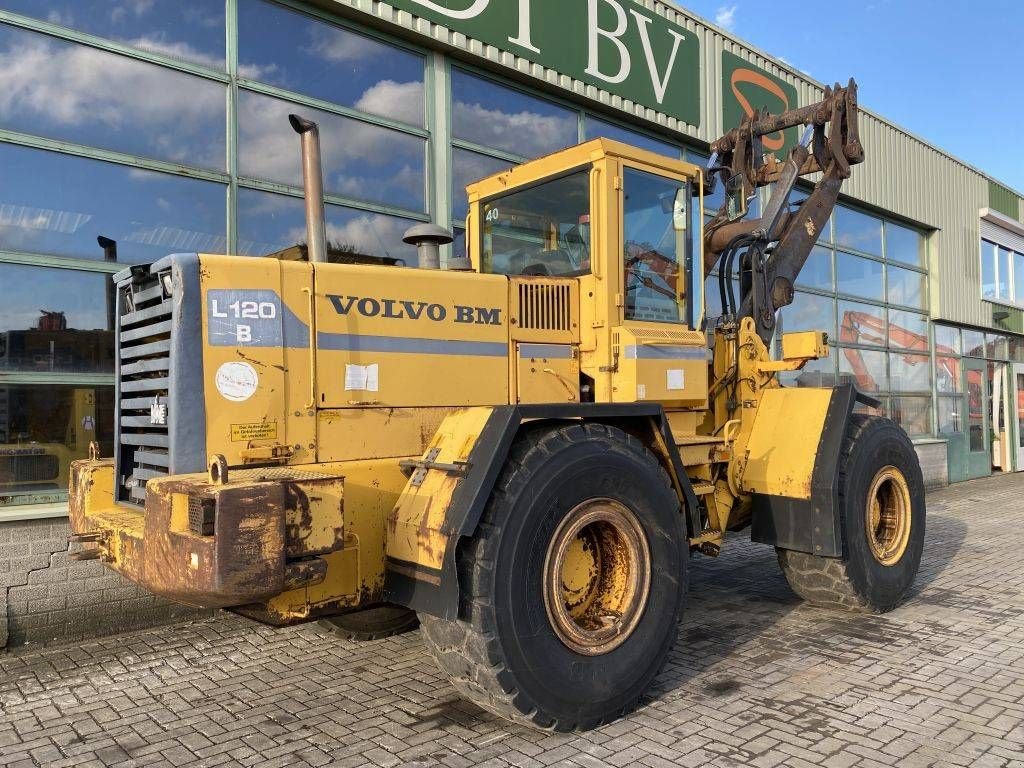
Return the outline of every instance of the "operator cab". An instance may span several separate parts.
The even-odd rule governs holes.
[[[617,274],[607,282],[623,295],[621,320],[683,324],[697,329],[703,317],[701,265],[693,257],[703,220],[700,202],[701,170],[696,166],[601,138],[521,166],[470,186],[469,249],[474,268],[483,273],[517,277],[596,278],[602,281],[607,277],[593,267],[605,254],[595,254],[595,248],[606,249]],[[605,215],[596,215],[596,205],[608,205]],[[592,228],[606,222],[604,230],[592,237]]]

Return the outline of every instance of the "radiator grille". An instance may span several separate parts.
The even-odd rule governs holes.
[[[59,476],[59,462],[57,456],[48,454],[38,455],[31,455],[0,456],[0,483],[25,483],[55,481]]]
[[[215,519],[216,507],[215,500],[190,496],[188,500],[188,518],[190,531],[200,536],[213,536],[215,531]]]
[[[171,417],[169,411],[169,378],[172,302],[165,294],[159,276],[135,274],[131,280],[119,286],[118,358],[119,362],[117,389],[119,426],[118,437],[118,499],[140,505],[144,504],[146,480],[166,475],[170,466],[168,425]]]
[[[571,288],[567,282],[556,284],[533,282],[524,282],[519,284],[519,319],[520,327],[526,329],[568,331],[571,327]]]

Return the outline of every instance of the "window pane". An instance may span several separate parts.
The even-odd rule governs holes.
[[[329,261],[416,265],[416,248],[402,242],[403,233],[419,222],[387,215],[361,211],[334,205],[326,205],[326,229]],[[240,188],[238,202],[239,255],[261,256],[306,243],[306,228],[303,200],[297,198]]]
[[[319,123],[324,184],[325,193],[388,204],[416,211],[425,211],[425,140],[393,130],[243,90],[239,95],[239,174],[302,188],[301,158],[298,138],[288,122],[288,114],[295,112]]]
[[[1009,360],[1016,362],[1024,362],[1024,338],[1015,336],[1009,338]]]
[[[88,446],[91,441],[98,441],[103,456],[113,455],[113,388],[42,385],[0,385],[0,506],[52,499],[56,501],[67,497],[69,462],[88,456]]]
[[[0,143],[0,228],[0,248],[103,260],[104,254],[97,241],[98,235],[116,240],[119,261],[134,263],[151,262],[173,252],[225,252],[225,185],[179,177],[88,159]]]
[[[809,361],[802,370],[780,372],[778,376],[779,380],[784,386],[803,387],[833,387],[836,382],[836,351],[833,347],[829,356],[824,358]]]
[[[825,331],[832,338],[835,334],[835,304],[833,298],[811,294],[796,292],[793,304],[781,310],[781,332],[787,332],[809,330]]]
[[[225,70],[225,26],[224,0],[190,0],[186,3],[176,0],[137,0],[133,3],[116,0],[4,0],[4,9],[76,29],[100,37],[111,39],[134,47],[221,70]]]
[[[998,283],[997,294],[1000,299],[1011,300],[1012,298],[1010,278],[1010,265],[1012,256],[1012,252],[1008,249],[1001,247],[997,247],[997,253]]]
[[[836,251],[836,270],[838,290],[843,293],[881,301],[884,301],[884,267],[882,263],[843,252]]]
[[[538,157],[578,143],[578,117],[576,112],[453,68],[451,75],[452,98],[453,102],[451,118],[453,134],[456,138],[474,142],[483,146],[501,149],[526,158]]]
[[[982,240],[980,248],[980,253],[982,272],[982,285],[983,297],[988,298],[997,298],[996,271],[996,253],[997,247],[992,243]]]
[[[242,0],[239,4],[239,75],[324,100],[419,126],[424,125],[424,60],[422,56],[317,19],[268,3],[255,0]]]
[[[967,356],[978,357],[985,357],[985,341],[983,332],[969,329],[962,329],[963,347],[963,354]]]
[[[924,436],[931,433],[931,399],[919,397],[892,397],[889,412],[890,417],[895,421],[911,436]]]
[[[679,322],[685,317],[686,279],[681,267],[685,262],[685,240],[678,240],[673,225],[673,203],[681,189],[688,197],[690,189],[680,182],[628,168],[624,171],[624,260],[626,293],[624,318],[660,322]]]
[[[842,206],[836,206],[834,215],[835,237],[837,246],[844,247],[878,256],[882,256],[882,223],[880,219]]]
[[[113,326],[115,294],[113,282],[108,274],[0,263],[0,371],[113,373]]]
[[[887,267],[888,285],[888,299],[890,303],[923,308],[927,308],[927,276],[922,273],[900,268],[891,265]]]
[[[894,392],[929,392],[931,388],[931,361],[928,355],[913,355],[902,353],[890,353],[889,367],[890,375],[890,389]]]
[[[962,392],[962,382],[961,371],[962,361],[958,357],[942,354],[939,349],[936,349],[935,367],[936,387],[939,392],[953,393]]]
[[[681,157],[681,148],[671,144],[593,117],[588,115],[585,121],[585,139],[589,140],[601,137],[623,142],[635,147],[641,148],[677,159]],[[699,163],[704,164],[706,160]]]
[[[453,217],[457,224],[463,222],[468,212],[468,204],[466,188],[469,184],[510,168],[512,164],[505,160],[501,160],[477,153],[459,149],[452,148],[452,201]]]
[[[962,434],[964,425],[963,414],[963,396],[955,397],[939,397],[937,401],[938,411],[938,430],[940,434],[947,435]]]
[[[890,309],[888,314],[889,324],[889,345],[896,348],[913,349],[920,351],[927,351],[930,346],[928,336],[928,316],[906,311]]]
[[[481,272],[497,274],[558,276],[583,274],[590,269],[589,232],[590,195],[589,169],[513,192],[486,202],[483,207],[483,244],[481,258]]]
[[[1018,303],[1024,303],[1024,253],[1013,252],[1014,276],[1014,289],[1013,300]]]
[[[882,307],[845,301],[839,301],[839,321],[840,325],[839,338],[842,343],[881,346],[886,346],[887,333],[886,310]]]
[[[833,291],[832,256],[832,249],[818,246],[813,249],[797,279],[795,284],[828,291]]]
[[[959,355],[961,351],[960,329],[954,327],[936,324],[934,327],[936,351],[950,354]]]
[[[132,154],[220,170],[225,169],[226,89],[222,84],[92,48],[0,24],[0,82],[5,83],[0,105],[0,127]]]
[[[921,267],[927,267],[925,245],[926,241],[918,232],[890,221],[885,221],[886,254],[887,260],[898,261]]]
[[[839,353],[839,375],[840,383],[854,383],[860,391],[869,392],[884,391],[888,389],[888,378],[886,372],[886,353],[882,351],[851,348],[840,348]]]
[[[1007,336],[1001,334],[985,333],[985,356],[991,359],[1004,360],[1008,359],[1009,341]]]

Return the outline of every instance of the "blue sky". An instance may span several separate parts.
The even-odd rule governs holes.
[[[1024,194],[1024,147],[1017,143],[1024,132],[1024,3],[1016,0],[872,0],[852,3],[809,3],[805,0],[776,0],[770,3],[746,0],[682,0],[679,4],[822,82],[846,81],[851,75],[858,80],[861,104]]]

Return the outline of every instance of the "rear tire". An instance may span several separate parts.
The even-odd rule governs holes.
[[[684,595],[687,541],[678,499],[657,460],[640,442],[617,429],[597,424],[578,424],[553,430],[526,432],[517,442],[474,536],[462,542],[458,553],[459,581],[462,592],[460,618],[452,621],[423,616],[423,636],[429,651],[461,695],[492,713],[526,725],[561,731],[590,729],[633,710],[664,663],[677,636]]]
[[[888,612],[899,604],[912,584],[920,565],[925,535],[925,491],[920,465],[912,443],[900,427],[888,419],[854,413],[848,426],[839,462],[839,509],[844,557],[832,558],[778,549],[778,561],[792,589],[810,604],[871,613]]]

